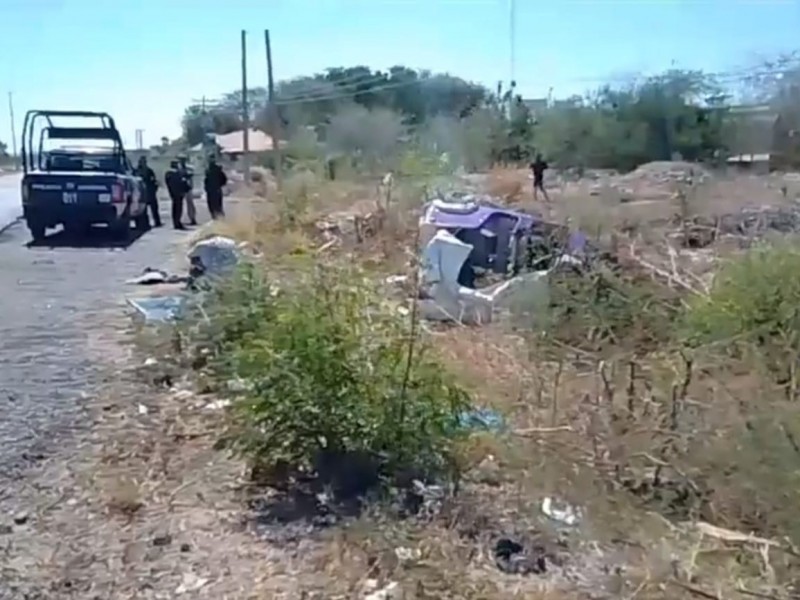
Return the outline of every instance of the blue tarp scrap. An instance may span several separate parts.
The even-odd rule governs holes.
[[[464,429],[497,432],[503,431],[506,427],[505,421],[502,415],[491,409],[487,408],[474,408],[460,414],[458,420],[458,426]]]
[[[184,302],[184,296],[160,296],[141,298],[127,298],[128,303],[142,315],[146,322],[165,322],[173,320],[177,317]]]

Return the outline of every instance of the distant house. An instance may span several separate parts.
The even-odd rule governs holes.
[[[730,155],[727,163],[758,170],[800,170],[800,108],[789,106],[779,111],[770,105],[733,106],[727,115],[732,125],[727,143]]]
[[[547,110],[549,103],[548,98],[537,98],[535,99],[522,99],[522,103],[529,111],[533,119],[535,119],[541,116],[543,112]]]
[[[217,134],[212,136],[213,141],[220,153],[227,158],[235,160],[244,153],[244,139],[243,130],[223,134]],[[248,146],[249,152],[256,153],[267,153],[274,150],[273,142],[271,137],[262,131],[255,129],[248,129]],[[192,152],[203,152],[203,144],[198,144],[191,149]],[[279,143],[279,147],[282,148],[287,144],[282,139]]]

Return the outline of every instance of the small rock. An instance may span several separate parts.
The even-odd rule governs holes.
[[[157,365],[158,363],[157,359],[156,359],[152,357],[149,357],[144,361],[143,366],[148,367]]]
[[[146,406],[142,404],[138,404],[138,413],[141,415],[147,415],[149,411],[147,407],[148,406]]]
[[[182,543],[180,547],[180,551],[184,553],[190,552],[191,548],[190,544],[186,543]]]
[[[152,543],[154,546],[161,547],[169,545],[172,541],[171,535],[167,534],[163,534],[157,536],[153,538]]]
[[[14,516],[14,523],[17,525],[23,525],[28,522],[29,518],[29,514],[25,512],[21,512]]]

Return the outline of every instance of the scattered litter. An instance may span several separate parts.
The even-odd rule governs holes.
[[[245,392],[250,391],[254,388],[254,384],[243,379],[239,378],[234,378],[226,381],[226,389],[231,392],[236,393],[241,393]]]
[[[211,410],[223,410],[231,405],[231,401],[226,399],[221,399],[210,402],[204,408]]]
[[[154,366],[158,364],[158,360],[152,357],[149,357],[144,361],[143,366],[147,367]]]
[[[458,418],[458,423],[461,428],[475,430],[481,430],[495,432],[503,431],[506,427],[505,421],[501,415],[492,409],[486,408],[477,408],[461,413]]]
[[[396,556],[400,562],[406,563],[418,560],[421,558],[421,551],[417,548],[396,547],[394,551]]]
[[[410,514],[423,519],[432,518],[440,512],[445,495],[444,487],[437,485],[427,485],[418,480],[414,480],[412,484],[412,488],[406,492],[405,505],[405,510]]]
[[[544,574],[547,570],[547,564],[544,548],[538,545],[533,547],[531,552],[526,552],[525,547],[521,544],[509,538],[502,538],[497,541],[494,551],[495,563],[499,570],[511,574]]]
[[[176,319],[183,304],[183,296],[157,296],[148,298],[128,298],[127,302],[143,316],[146,322],[166,322]]]
[[[141,415],[147,415],[149,411],[149,410],[146,406],[142,404],[138,404],[138,413]]]
[[[381,589],[371,593],[364,597],[364,600],[399,600],[402,596],[402,590],[398,582],[391,582]]]
[[[188,281],[188,277],[169,274],[165,271],[148,267],[146,267],[141,275],[126,281],[127,284],[148,285],[164,284],[169,283],[184,283]]]
[[[182,582],[175,591],[176,594],[181,594],[189,592],[198,591],[208,583],[209,579],[199,577],[193,573],[185,573],[183,576]]]
[[[158,547],[162,547],[170,545],[172,541],[172,536],[167,533],[166,534],[162,534],[155,536],[152,540],[152,545]]]
[[[196,243],[187,255],[192,267],[201,267],[203,276],[223,276],[231,272],[239,262],[240,254],[239,246],[233,239],[221,236],[215,236]]]
[[[553,520],[568,526],[574,526],[578,524],[582,518],[580,510],[565,503],[556,506],[554,499],[548,496],[544,498],[541,505],[541,509],[544,514]]]

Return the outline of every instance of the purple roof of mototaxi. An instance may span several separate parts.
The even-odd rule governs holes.
[[[517,229],[527,229],[532,227],[536,217],[522,212],[486,205],[479,205],[475,211],[468,213],[454,213],[443,211],[432,205],[428,215],[431,223],[438,227],[460,229],[477,229],[481,227],[494,215],[510,216],[518,219]]]

